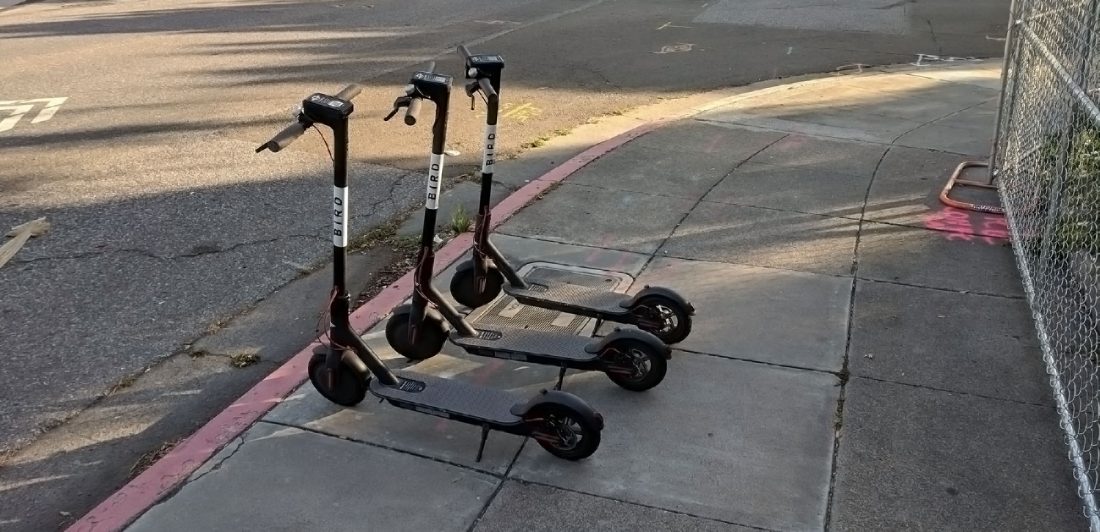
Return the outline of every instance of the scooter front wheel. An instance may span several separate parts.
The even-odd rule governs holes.
[[[484,286],[479,288],[479,283],[473,263],[468,262],[458,268],[449,285],[451,294],[458,303],[472,309],[476,309],[492,301],[500,294],[504,280],[503,276],[495,266],[489,266],[484,279]]]
[[[447,337],[446,331],[441,322],[426,318],[418,326],[415,339],[411,338],[410,332],[411,324],[409,312],[396,312],[387,322],[385,332],[388,343],[397,353],[413,361],[421,361],[432,357],[440,352]]]
[[[658,295],[649,295],[641,298],[631,307],[639,328],[654,335],[667,345],[678,343],[687,338],[691,331],[692,325],[691,312],[670,298]]]
[[[339,405],[348,407],[357,405],[365,398],[368,386],[367,379],[360,375],[354,370],[341,363],[334,369],[330,380],[327,374],[326,352],[318,352],[313,354],[308,365],[308,373],[310,381],[320,394],[330,401]]]
[[[523,417],[531,430],[530,435],[542,447],[551,454],[559,458],[574,461],[589,457],[598,449],[601,437],[600,429],[588,422],[580,413],[569,407],[561,404],[544,404],[533,409]]]
[[[667,358],[652,346],[640,341],[629,339],[621,339],[611,343],[604,348],[600,355],[607,366],[606,373],[609,379],[624,389],[637,392],[646,391],[658,385],[666,375],[667,369]]]

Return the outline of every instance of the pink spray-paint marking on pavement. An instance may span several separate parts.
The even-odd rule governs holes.
[[[945,207],[941,209],[925,214],[923,219],[925,228],[945,233],[947,241],[979,242],[989,245],[1000,245],[1009,240],[1009,231],[1003,215],[999,215],[968,211],[951,207]]]
[[[69,527],[66,532],[114,531],[122,529],[176,488],[204,463],[223,447],[241,434],[301,385],[307,379],[307,366],[313,350],[320,343],[317,339],[278,368],[164,456]],[[493,208],[493,228],[498,226],[540,194],[603,155],[656,128],[662,121],[656,121],[639,127],[596,145],[575,156],[519,189]],[[353,328],[360,331],[369,329],[404,301],[412,291],[414,274],[411,270],[352,313],[350,321]],[[437,252],[435,260],[444,269],[465,254],[472,244],[472,236],[467,233],[454,238]]]

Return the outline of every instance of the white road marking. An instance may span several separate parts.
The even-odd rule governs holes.
[[[22,100],[0,101],[0,111],[11,111],[10,115],[0,121],[0,132],[13,129],[23,117],[30,113],[39,102],[45,104],[31,121],[32,124],[40,123],[52,119],[61,105],[66,101],[68,97],[55,97],[53,98],[46,98]]]
[[[33,105],[4,105],[10,102],[0,102],[0,111],[12,111],[11,116],[9,116],[0,121],[0,132],[6,131],[12,129],[21,120],[24,115],[33,109]]]
[[[659,54],[677,53],[684,52],[689,52],[693,50],[694,44],[688,43],[679,43],[681,44],[663,46],[660,50],[652,53]]]
[[[670,28],[691,29],[691,27],[685,26],[673,25],[670,21],[665,23],[661,26],[656,29],[658,31],[668,28]]]
[[[933,63],[940,63],[945,62],[949,63],[954,62],[975,62],[979,59],[972,57],[958,57],[952,56],[942,57],[937,55],[920,53],[916,54],[918,58],[915,63],[909,63],[913,66],[928,66]]]

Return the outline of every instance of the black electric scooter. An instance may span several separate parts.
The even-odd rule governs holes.
[[[603,417],[581,399],[565,392],[544,390],[526,401],[514,394],[407,371],[392,371],[376,356],[351,327],[349,317],[351,302],[345,279],[349,213],[347,179],[348,139],[348,120],[354,109],[351,99],[361,91],[361,86],[351,85],[334,97],[318,93],[304,99],[296,121],[255,151],[279,152],[316,123],[332,128],[334,137],[332,217],[334,287],[331,294],[329,344],[315,350],[308,367],[309,379],[325,398],[339,405],[352,406],[362,401],[368,390],[377,397],[397,407],[480,426],[482,435],[477,457],[480,461],[489,430],[495,430],[531,437],[552,454],[564,459],[577,460],[590,456],[599,446]],[[406,121],[415,120],[415,108],[410,108]]]
[[[633,325],[653,334],[667,344],[679,343],[690,334],[694,307],[679,294],[668,288],[647,286],[633,296],[591,287],[547,280],[526,280],[519,276],[500,250],[490,241],[491,223],[490,201],[494,167],[494,149],[497,139],[497,121],[503,59],[498,55],[485,54],[473,55],[462,45],[458,51],[465,61],[466,78],[473,80],[466,87],[473,108],[474,94],[480,92],[488,106],[484,142],[480,200],[472,249],[473,259],[460,264],[450,284],[450,292],[457,302],[471,308],[478,308],[492,301],[503,291],[523,304],[597,319],[597,328],[602,320]]]
[[[447,339],[471,354],[557,366],[560,370],[556,389],[560,389],[567,368],[602,371],[615,383],[628,390],[641,391],[652,388],[664,379],[671,350],[653,335],[640,330],[618,330],[603,338],[591,338],[519,328],[478,329],[469,323],[433,286],[435,226],[442,183],[448,109],[452,80],[450,76],[421,71],[413,76],[404,96],[397,99],[387,120],[404,106],[413,117],[423,98],[434,102],[436,107],[421,244],[414,276],[412,303],[397,308],[386,324],[386,338],[395,351],[411,360],[423,360],[438,354]],[[448,336],[445,320],[453,329]],[[407,125],[416,122],[406,119]]]

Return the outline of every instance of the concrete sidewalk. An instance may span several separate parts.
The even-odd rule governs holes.
[[[999,62],[878,71],[813,80],[746,95],[729,104],[660,127],[587,165],[502,225],[495,242],[521,264],[535,261],[577,266],[569,274],[584,282],[668,285],[684,292],[698,309],[693,334],[675,350],[665,382],[643,395],[624,391],[597,374],[572,374],[564,386],[602,411],[607,423],[599,451],[581,463],[564,463],[518,437],[493,433],[483,461],[475,463],[478,429],[369,402],[350,410],[331,405],[306,384],[194,474],[183,487],[139,518],[129,530],[824,530],[1072,530],[1084,527],[1030,317],[1000,218],[945,209],[935,197],[958,162],[985,158],[996,108]],[[504,389],[528,391],[551,386],[556,370],[464,355],[449,348],[417,369]],[[400,364],[376,331],[367,340],[394,364]],[[495,318],[502,301],[480,317]],[[446,288],[450,268],[436,282]]]

